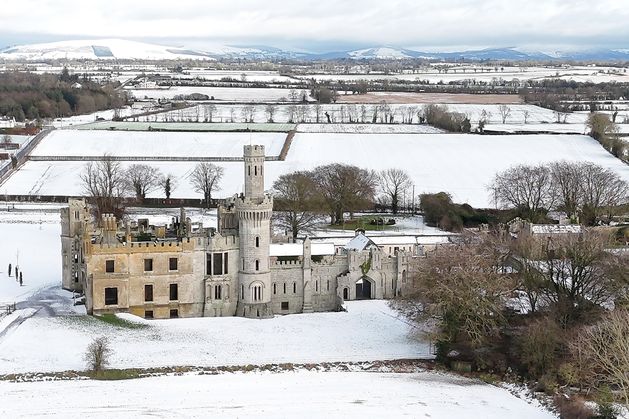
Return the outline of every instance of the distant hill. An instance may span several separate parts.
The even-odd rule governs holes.
[[[305,53],[264,46],[243,46],[209,45],[201,49],[187,49],[119,39],[98,39],[96,40],[77,40],[25,45],[10,47],[0,50],[0,59],[35,61],[58,59],[127,60],[167,60],[190,59],[208,60],[223,59],[247,59],[251,60],[278,59],[295,59],[314,60],[337,59],[372,60],[400,60],[411,59],[450,60],[489,60],[522,61],[530,60],[545,61],[561,60],[590,61],[629,61],[629,49],[603,49],[547,52],[529,51],[515,47],[468,50],[457,52],[424,52],[390,46],[380,46],[362,49],[320,53]]]

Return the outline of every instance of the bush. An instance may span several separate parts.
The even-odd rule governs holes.
[[[87,364],[88,370],[94,373],[98,373],[104,370],[109,363],[109,359],[112,352],[107,338],[103,336],[94,339],[87,348],[84,358]]]
[[[560,348],[562,336],[561,328],[551,318],[543,318],[545,319],[535,321],[528,325],[522,334],[517,340],[520,360],[529,375],[533,377],[538,377],[543,374],[553,370],[558,358],[558,351]]]
[[[560,419],[590,419],[594,417],[594,413],[592,409],[586,405],[582,398],[568,398],[564,395],[557,395],[554,400],[559,413]]]

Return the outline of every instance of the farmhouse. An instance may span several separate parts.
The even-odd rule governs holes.
[[[397,248],[395,252],[383,248],[360,233],[341,250],[336,249],[333,243],[313,243],[307,238],[301,243],[271,244],[271,220],[274,198],[264,192],[264,173],[265,151],[262,145],[245,145],[244,150],[244,193],[233,197],[218,209],[218,228],[205,228],[201,223],[191,223],[183,211],[166,226],[151,226],[147,220],[123,224],[112,215],[103,215],[99,228],[93,224],[85,199],[71,199],[68,208],[61,210],[62,228],[63,288],[85,293],[87,311],[91,314],[110,312],[128,312],[148,318],[219,316],[237,316],[253,318],[267,318],[277,314],[289,314],[338,310],[344,300],[393,298],[401,293],[409,272],[419,260],[412,246]]]

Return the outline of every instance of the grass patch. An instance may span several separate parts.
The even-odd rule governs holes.
[[[385,231],[390,229],[395,226],[395,224],[389,225],[386,224],[390,217],[362,216],[357,218],[346,220],[341,224],[337,225],[329,225],[329,229],[342,230],[347,230],[354,231],[357,229],[363,229],[366,231]],[[379,225],[375,220],[384,220]]]
[[[110,381],[121,380],[136,379],[141,377],[140,370],[136,369],[107,369],[94,373],[90,373],[88,376],[93,379],[98,380],[105,380],[103,381],[112,380]]]
[[[148,327],[148,325],[136,323],[125,320],[118,317],[113,314],[102,314],[100,315],[95,315],[94,318],[98,320],[117,327],[132,329],[140,329]]]

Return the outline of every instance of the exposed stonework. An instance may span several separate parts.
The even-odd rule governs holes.
[[[310,239],[304,240],[299,254],[271,255],[271,223],[273,197],[264,191],[264,146],[244,146],[244,194],[234,196],[218,209],[218,230],[191,223],[183,211],[166,226],[152,226],[145,219],[124,226],[111,215],[104,215],[97,228],[91,220],[85,201],[70,199],[69,208],[62,211],[63,288],[85,293],[87,313],[128,312],[148,318],[238,316],[254,318],[266,318],[278,314],[289,314],[337,310],[344,300],[371,298],[393,298],[400,293],[409,271],[420,259],[403,249],[392,255],[375,245],[360,249],[350,248],[337,252],[332,245],[330,254],[313,253]]]

